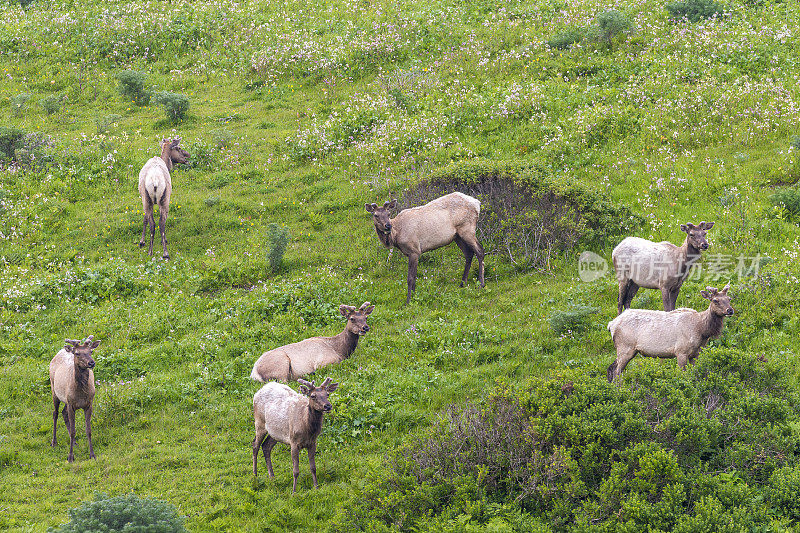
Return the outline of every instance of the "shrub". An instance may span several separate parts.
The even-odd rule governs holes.
[[[28,93],[20,93],[10,99],[10,103],[11,113],[13,117],[19,117],[23,115],[27,107],[28,100],[29,100],[31,95]]]
[[[267,229],[267,252],[270,268],[272,272],[277,272],[282,268],[284,254],[288,244],[289,238],[289,232],[287,228],[282,227],[276,223],[270,223]]]
[[[174,123],[180,122],[185,116],[189,108],[189,99],[185,95],[176,93],[166,92],[156,93],[154,97],[155,103],[162,106],[167,116],[168,120]]]
[[[131,70],[125,70],[117,73],[116,77],[119,83],[118,90],[123,96],[132,100],[136,105],[145,106],[149,104],[152,94],[145,86],[147,78],[145,73]]]
[[[575,28],[577,29],[571,29],[557,34],[550,38],[547,43],[550,48],[563,50],[568,49],[574,44],[582,42],[585,36],[584,30]]]
[[[580,244],[587,246],[602,246],[644,221],[632,214],[626,207],[612,203],[603,194],[585,189],[575,183],[554,178],[548,168],[516,163],[472,160],[467,162],[453,163],[434,172],[429,177],[406,190],[399,209],[422,204],[447,193],[458,191],[471,195],[482,202],[478,226],[478,237],[486,249],[499,251],[520,267],[549,270],[555,255],[571,250]]]
[[[54,533],[81,533],[89,531],[103,532],[146,533],[152,532],[163,533],[185,533],[184,518],[178,515],[177,509],[172,504],[149,498],[140,498],[133,494],[114,497],[98,494],[93,501],[84,503],[79,507],[69,511],[70,521],[57,528],[47,530]]]
[[[13,161],[16,157],[16,150],[22,148],[25,135],[24,131],[18,128],[2,126],[0,126],[0,160],[7,161]]]
[[[57,95],[50,95],[40,99],[39,103],[47,115],[51,115],[57,112],[60,108],[61,102],[61,98]]]
[[[98,135],[109,132],[114,126],[115,128],[117,124],[122,118],[122,116],[118,114],[110,114],[103,117],[98,117],[95,121],[96,126]]]
[[[565,311],[557,310],[550,315],[548,322],[551,328],[558,336],[570,332],[577,333],[581,333],[587,329],[591,323],[590,319],[591,315],[598,313],[601,309],[582,305],[576,305]]]
[[[771,202],[776,206],[785,209],[788,215],[795,220],[800,219],[800,190],[796,189],[790,189],[778,192],[770,197]]]
[[[33,168],[42,163],[53,159],[51,149],[53,145],[52,138],[43,134],[34,132],[24,135],[21,146],[17,148],[14,159],[18,164],[31,168]]]
[[[596,22],[598,35],[599,39],[609,45],[616,36],[625,32],[629,32],[632,28],[632,22],[627,16],[616,10],[611,9],[604,12],[597,16]]]
[[[692,22],[697,22],[704,19],[721,16],[724,12],[724,6],[713,0],[682,0],[665,5],[665,7],[671,19],[679,20],[684,18]]]
[[[683,372],[675,366],[647,361],[630,368],[621,385],[605,383],[601,376],[575,372],[555,379],[532,381],[516,389],[501,384],[482,405],[451,406],[432,427],[387,458],[386,464],[354,499],[339,529],[357,526],[362,530],[429,531],[436,525],[466,512],[470,521],[486,524],[492,515],[485,512],[496,505],[516,505],[516,512],[526,514],[528,522],[547,523],[554,531],[714,531],[714,525],[736,523],[743,530],[762,530],[774,520],[794,519],[800,509],[796,503],[798,446],[800,439],[796,431],[800,405],[788,367],[762,361],[754,354],[718,349],[706,351],[695,367]]]

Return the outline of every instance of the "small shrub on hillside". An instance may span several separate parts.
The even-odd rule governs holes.
[[[235,138],[235,136],[231,130],[223,128],[210,131],[213,146],[215,149],[220,150],[228,148],[232,146]]]
[[[145,73],[131,70],[125,70],[117,73],[116,77],[119,83],[118,90],[123,96],[132,100],[136,105],[145,106],[149,104],[152,94],[146,87],[147,78]]]
[[[179,515],[176,508],[172,504],[149,498],[140,498],[133,494],[114,497],[98,494],[93,501],[84,503],[79,507],[69,511],[70,521],[60,527],[47,529],[53,533],[83,533],[91,531],[95,532],[114,533],[185,533],[184,518]]]
[[[28,93],[20,93],[10,99],[10,104],[11,112],[12,116],[17,117],[21,117],[27,109],[27,104],[29,100],[31,95]]]
[[[791,189],[787,190],[781,191],[771,196],[770,199],[775,206],[785,209],[786,213],[793,219],[800,220],[800,189]]]
[[[10,161],[15,159],[16,150],[22,147],[25,135],[24,131],[21,129],[12,127],[0,126],[0,160]]]
[[[610,46],[614,38],[620,34],[630,32],[633,26],[631,20],[625,15],[617,10],[611,9],[599,14],[596,19],[596,28],[598,39],[602,42]]]
[[[550,48],[562,50],[568,49],[573,45],[582,42],[585,37],[585,31],[581,29],[575,28],[557,34],[550,38],[547,43]]]
[[[676,365],[645,361],[629,367],[622,384],[609,384],[601,377],[575,373],[557,379],[532,381],[516,390],[502,384],[481,407],[470,404],[450,407],[424,435],[416,437],[390,457],[387,464],[355,499],[339,529],[358,525],[361,530],[427,531],[466,513],[469,524],[484,525],[493,517],[486,510],[498,505],[511,505],[529,521],[549,524],[541,531],[717,531],[719,524],[735,524],[743,530],[763,530],[776,520],[793,520],[800,512],[795,495],[800,482],[798,467],[800,401],[787,366],[759,360],[758,355],[718,349],[705,351],[695,367],[683,372]]]
[[[162,106],[166,114],[169,121],[176,123],[183,120],[189,108],[190,103],[188,97],[182,94],[167,92],[162,92],[154,95],[154,102],[158,105]]]
[[[123,117],[118,114],[110,114],[103,117],[98,117],[95,121],[96,126],[98,135],[109,132],[112,128],[116,127],[119,122]]]
[[[288,244],[289,238],[289,230],[276,223],[272,223],[268,225],[266,238],[267,252],[271,272],[277,272],[282,268],[284,254]]]
[[[43,98],[39,101],[40,105],[46,114],[50,115],[54,114],[59,111],[61,104],[61,98],[57,95],[50,95]]]
[[[683,0],[667,4],[665,7],[671,19],[679,20],[684,18],[692,22],[697,22],[703,19],[723,16],[725,9],[723,5],[713,0]]]
[[[14,159],[18,163],[29,168],[33,168],[47,161],[51,161],[53,158],[52,150],[53,142],[51,137],[43,134],[34,132],[24,135],[22,145],[16,150]]]
[[[584,332],[591,325],[591,315],[598,313],[601,310],[598,308],[581,305],[577,305],[565,310],[556,310],[549,317],[548,322],[551,328],[558,336],[569,332],[578,333]]]

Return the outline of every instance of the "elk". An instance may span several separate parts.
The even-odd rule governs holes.
[[[191,156],[179,146],[181,138],[174,139],[163,139],[160,144],[161,148],[161,156],[149,159],[140,171],[138,188],[143,204],[144,219],[142,235],[139,244],[140,248],[144,246],[148,223],[150,227],[150,242],[148,254],[153,256],[153,244],[155,233],[154,206],[159,205],[159,223],[164,259],[169,259],[166,236],[166,224],[172,188],[170,172],[176,163],[186,163]]]
[[[293,481],[292,494],[295,494],[299,470],[299,457],[301,449],[307,449],[314,489],[318,487],[315,462],[316,445],[322,426],[324,413],[331,411],[332,406],[328,398],[338,387],[339,383],[332,383],[329,377],[317,388],[314,383],[299,379],[301,393],[296,392],[287,385],[273,382],[264,385],[254,396],[253,401],[255,428],[255,436],[252,447],[253,455],[253,474],[257,477],[257,462],[259,447],[263,452],[270,478],[274,478],[271,456],[271,452],[276,443],[281,442],[290,445],[293,465]]]
[[[632,300],[640,287],[661,289],[663,307],[665,311],[671,311],[675,309],[677,298],[681,287],[688,275],[690,267],[700,258],[701,252],[707,250],[710,245],[706,238],[707,231],[714,227],[714,222],[702,222],[696,226],[691,223],[681,225],[680,229],[687,234],[683,244],[679,247],[667,241],[657,243],[636,237],[627,237],[612,251],[612,259],[619,285],[618,306],[618,314],[629,308]]]
[[[368,302],[364,302],[358,310],[354,306],[340,305],[339,310],[342,316],[347,320],[344,330],[338,335],[331,337],[314,337],[273,349],[262,354],[256,362],[251,373],[251,379],[261,382],[265,382],[271,379],[290,381],[314,372],[318,369],[333,364],[340,363],[354,352],[361,337],[371,330],[366,320],[375,308]]]
[[[627,310],[608,323],[617,354],[616,360],[607,368],[607,377],[610,383],[616,377],[621,375],[629,361],[638,353],[646,357],[675,358],[680,368],[685,369],[687,362],[694,364],[696,357],[709,340],[717,337],[721,334],[724,318],[735,314],[728,294],[729,284],[719,291],[711,286],[700,292],[702,296],[710,301],[708,309],[702,312],[687,308],[681,308],[671,311],[637,310]]]
[[[389,218],[390,210],[396,208],[397,200],[388,201],[381,207],[374,203],[365,205],[366,211],[371,213],[377,236],[386,248],[398,248],[408,259],[408,270],[407,281],[408,287],[406,305],[415,290],[418,262],[422,253],[448,245],[454,240],[465,256],[465,266],[460,287],[466,284],[473,257],[477,256],[479,264],[479,285],[484,288],[484,251],[476,236],[476,230],[481,204],[477,199],[459,192],[454,192],[436,199],[424,205],[403,210],[394,218]]]
[[[95,363],[91,353],[100,345],[100,341],[93,341],[93,335],[82,341],[66,339],[64,347],[52,359],[49,366],[49,374],[54,408],[53,417],[53,433],[51,445],[54,449],[57,445],[57,425],[59,408],[61,401],[65,404],[62,415],[70,437],[70,448],[68,462],[74,462],[73,450],[75,441],[75,413],[77,409],[84,409],[86,433],[91,458],[95,458],[91,437],[91,425],[92,405],[95,394],[95,387],[93,370]]]

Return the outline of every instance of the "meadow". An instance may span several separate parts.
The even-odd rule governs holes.
[[[503,531],[525,529],[503,514],[461,512],[445,520],[408,524],[395,517],[367,524],[351,511],[374,496],[374,481],[390,469],[391,455],[430,430],[452,404],[484,404],[498,388],[557,380],[602,382],[615,350],[605,324],[616,315],[617,285],[612,273],[587,283],[578,276],[577,257],[586,246],[609,261],[612,248],[625,235],[682,243],[685,222],[715,221],[703,270],[684,283],[677,305],[705,309],[700,289],[730,283],[736,313],[707,350],[714,361],[730,351],[777,364],[795,392],[798,384],[800,273],[800,155],[800,4],[788,1],[728,0],[719,17],[675,21],[660,1],[459,0],[443,1],[328,0],[316,3],[217,0],[193,2],[35,0],[25,5],[0,1],[0,427],[0,530],[43,531],[68,521],[68,511],[100,493],[149,495],[176,505],[190,531],[448,530]],[[364,204],[398,198],[408,203],[431,179],[459,175],[470,163],[491,169],[533,169],[555,188],[610,206],[604,218],[587,218],[581,231],[592,237],[527,261],[488,239],[484,290],[472,274],[467,288],[458,288],[464,259],[455,245],[422,256],[414,299],[406,303],[406,259],[380,245]],[[287,445],[273,450],[276,480],[251,476],[252,395],[262,386],[248,379],[253,362],[266,350],[307,337],[341,332],[340,304],[357,306],[372,301],[371,330],[348,361],[313,375],[341,382],[318,444],[319,490],[313,490],[304,454],[297,495],[291,496],[291,462]],[[98,339],[93,435],[96,460],[90,460],[79,414],[75,463],[67,463],[66,429],[59,425],[59,448],[50,448],[52,406],[46,366],[66,339],[91,335]],[[143,213],[137,190],[138,171],[164,137],[180,136],[193,161],[172,172],[173,193],[167,232],[171,259],[150,258],[138,245]],[[119,91],[122,71],[143,72],[146,90],[185,95],[190,105],[184,117],[173,121],[155,101],[141,106]],[[289,241],[281,268],[271,269],[268,236],[273,223],[288,230]],[[674,362],[636,358],[627,372],[662,372],[661,379],[679,381]],[[764,517],[774,532],[797,527],[798,514]],[[661,309],[660,293],[642,289],[633,307]],[[603,24],[600,15],[613,8],[624,25]],[[568,531],[572,524],[549,524],[537,530]],[[786,437],[800,439],[800,423],[794,422]],[[570,31],[585,38],[570,45]]]

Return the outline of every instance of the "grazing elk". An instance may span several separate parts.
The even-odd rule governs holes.
[[[322,367],[339,363],[350,356],[356,349],[360,336],[365,335],[370,329],[367,323],[367,317],[374,311],[374,306],[365,301],[359,309],[351,306],[340,305],[340,312],[347,320],[344,330],[338,335],[331,337],[315,337],[276,348],[262,354],[255,363],[250,378],[263,383],[271,379],[290,381],[311,373]]]
[[[154,206],[159,205],[159,223],[164,259],[169,259],[166,236],[166,224],[172,188],[170,172],[176,163],[186,163],[191,156],[179,146],[181,138],[174,139],[162,139],[161,144],[161,157],[154,157],[147,161],[139,173],[138,189],[143,203],[144,218],[142,235],[139,244],[140,248],[144,246],[148,223],[150,227],[150,242],[148,254],[153,256],[153,244],[155,232]]]
[[[100,345],[100,341],[93,341],[93,335],[82,341],[66,339],[64,348],[59,351],[50,362],[49,369],[49,375],[54,406],[52,447],[57,447],[57,424],[60,402],[65,402],[62,415],[70,437],[70,448],[68,462],[74,462],[73,450],[75,441],[75,413],[77,409],[84,409],[86,433],[91,458],[95,458],[91,437],[91,420],[93,399],[95,395],[94,375],[92,369],[96,365],[91,352]]]
[[[255,436],[252,447],[253,455],[253,474],[257,477],[257,460],[259,448],[263,451],[270,478],[274,478],[271,456],[271,452],[276,443],[281,442],[290,445],[293,465],[293,482],[292,493],[295,494],[299,470],[299,455],[302,448],[307,449],[310,467],[314,488],[318,488],[315,463],[316,443],[322,428],[324,413],[331,411],[332,406],[328,398],[338,387],[338,383],[332,383],[329,377],[319,387],[315,387],[314,383],[299,379],[301,393],[296,392],[287,385],[274,382],[264,385],[254,396],[253,400],[255,427]]]
[[[409,260],[407,281],[408,285],[407,300],[408,304],[415,289],[418,263],[420,257],[424,252],[445,246],[455,241],[465,256],[465,265],[461,284],[462,288],[466,283],[473,257],[477,256],[479,264],[479,276],[480,286],[484,288],[484,251],[476,238],[476,231],[481,205],[477,199],[459,192],[454,192],[436,199],[422,206],[402,210],[393,220],[389,215],[390,210],[396,207],[397,199],[389,200],[381,207],[374,203],[365,205],[366,210],[371,213],[376,232],[381,242],[388,248],[397,247]]]
[[[680,226],[681,231],[688,233],[684,242],[680,247],[666,241],[657,243],[636,237],[627,237],[612,251],[612,259],[619,284],[618,313],[630,308],[631,302],[640,287],[661,289],[664,311],[674,311],[679,291],[689,272],[690,268],[700,257],[701,252],[708,249],[710,245],[706,238],[706,232],[714,226],[714,222],[701,222],[698,226],[688,223]]]
[[[702,312],[687,308],[680,308],[669,312],[649,310],[628,309],[607,324],[617,352],[616,360],[608,367],[607,376],[610,383],[616,377],[622,374],[628,362],[638,353],[647,357],[676,358],[679,366],[684,370],[688,362],[694,364],[695,358],[711,338],[716,338],[721,334],[724,318],[734,314],[730,298],[727,294],[730,285],[726,285],[720,292],[711,286],[700,292],[702,296],[710,301],[709,308]]]

